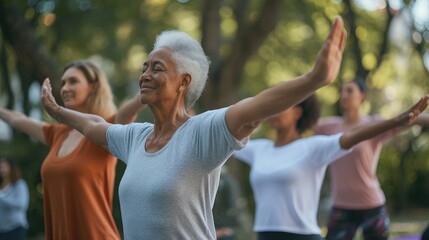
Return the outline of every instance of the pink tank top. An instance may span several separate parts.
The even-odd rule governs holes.
[[[329,170],[331,179],[331,194],[334,206],[347,209],[368,209],[380,206],[385,203],[385,197],[376,175],[377,166],[383,142],[396,134],[397,130],[392,130],[373,138],[362,142],[354,146],[351,152],[334,162],[329,166]],[[331,117],[320,120],[318,124],[314,129],[317,134],[332,134],[340,132],[346,132],[353,128],[345,127],[342,117]],[[382,120],[380,116],[363,117],[361,121],[357,126],[368,123]]]

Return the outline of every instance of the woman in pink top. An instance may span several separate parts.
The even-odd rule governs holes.
[[[364,141],[356,145],[350,153],[344,156],[330,165],[331,187],[331,193],[333,201],[333,207],[330,214],[328,222],[328,231],[326,239],[330,240],[335,239],[353,239],[357,229],[362,226],[363,234],[365,239],[388,239],[389,218],[385,206],[385,197],[376,175],[376,171],[380,153],[383,142],[397,133],[395,129],[374,138]],[[341,90],[340,103],[343,113],[343,117],[331,117],[320,120],[314,130],[318,134],[332,134],[340,132],[347,132],[356,127],[370,122],[374,122],[384,120],[379,116],[365,116],[361,110],[361,106],[366,97],[367,88],[363,79],[355,79],[344,84]],[[420,124],[427,124],[429,117],[422,114],[417,118],[415,123]]]

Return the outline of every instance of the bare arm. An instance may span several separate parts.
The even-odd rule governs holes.
[[[52,88],[49,79],[45,79],[42,86],[42,92],[41,101],[44,108],[48,114],[59,122],[66,124],[75,129],[84,135],[85,137],[107,149],[107,144],[106,133],[108,128],[111,124],[107,122],[101,117],[96,115],[83,113],[65,108],[58,105],[55,100],[52,94]]]
[[[428,105],[429,95],[426,95],[419,100],[416,104],[406,111],[394,118],[362,126],[342,135],[340,139],[340,144],[343,149],[348,149],[360,142],[371,138],[376,136],[386,131],[399,127],[403,127],[412,125],[423,111],[425,110]]]
[[[140,98],[141,94],[137,93],[134,97],[124,102],[119,109],[117,115],[116,113],[115,123],[125,124],[128,123],[135,121],[137,117],[138,113],[142,111],[146,105],[140,102]]]
[[[45,123],[30,118],[24,114],[19,112],[11,111],[11,110],[0,107],[0,118],[9,124],[13,128],[22,132],[28,135],[38,141],[46,145],[45,137],[43,131],[43,126]]]
[[[347,34],[343,26],[342,18],[336,18],[331,31],[328,37],[319,53],[317,60],[312,70],[308,73],[293,80],[288,81],[266,90],[253,97],[241,101],[229,108],[226,116],[226,120],[228,127],[234,136],[240,140],[248,136],[259,123],[265,119],[286,109],[298,103],[306,98],[319,88],[330,83],[335,79],[340,67],[341,62]]]

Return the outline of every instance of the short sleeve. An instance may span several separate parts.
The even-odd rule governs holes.
[[[226,113],[228,108],[225,108],[207,112],[206,112],[195,117],[196,124],[198,125],[196,133],[195,143],[198,148],[199,157],[201,161],[206,163],[209,168],[213,168],[222,164],[232,155],[233,151],[243,148],[247,142],[248,138],[246,138],[241,141],[237,140],[228,129],[226,122]]]
[[[133,134],[133,124],[124,125],[118,124],[112,124],[107,130],[106,135],[108,150],[115,156],[126,163],[128,162],[128,158],[132,142]]]
[[[331,163],[350,152],[352,149],[342,149],[340,143],[340,139],[343,133],[339,133],[332,135],[322,135],[314,136],[314,141],[315,150],[313,153],[314,158],[312,162],[319,166],[327,165]]]
[[[313,132],[314,130],[315,134],[328,135],[335,134],[339,132],[340,130],[338,127],[342,121],[340,117],[326,117],[328,118],[323,118],[319,120],[317,124],[313,127]]]

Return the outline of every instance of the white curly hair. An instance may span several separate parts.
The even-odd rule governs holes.
[[[165,46],[173,51],[173,58],[176,64],[176,70],[178,74],[189,73],[192,79],[185,97],[185,103],[187,109],[191,107],[201,95],[207,81],[210,62],[209,58],[205,54],[200,43],[186,33],[175,30],[168,30],[160,33],[156,38],[153,51]]]

